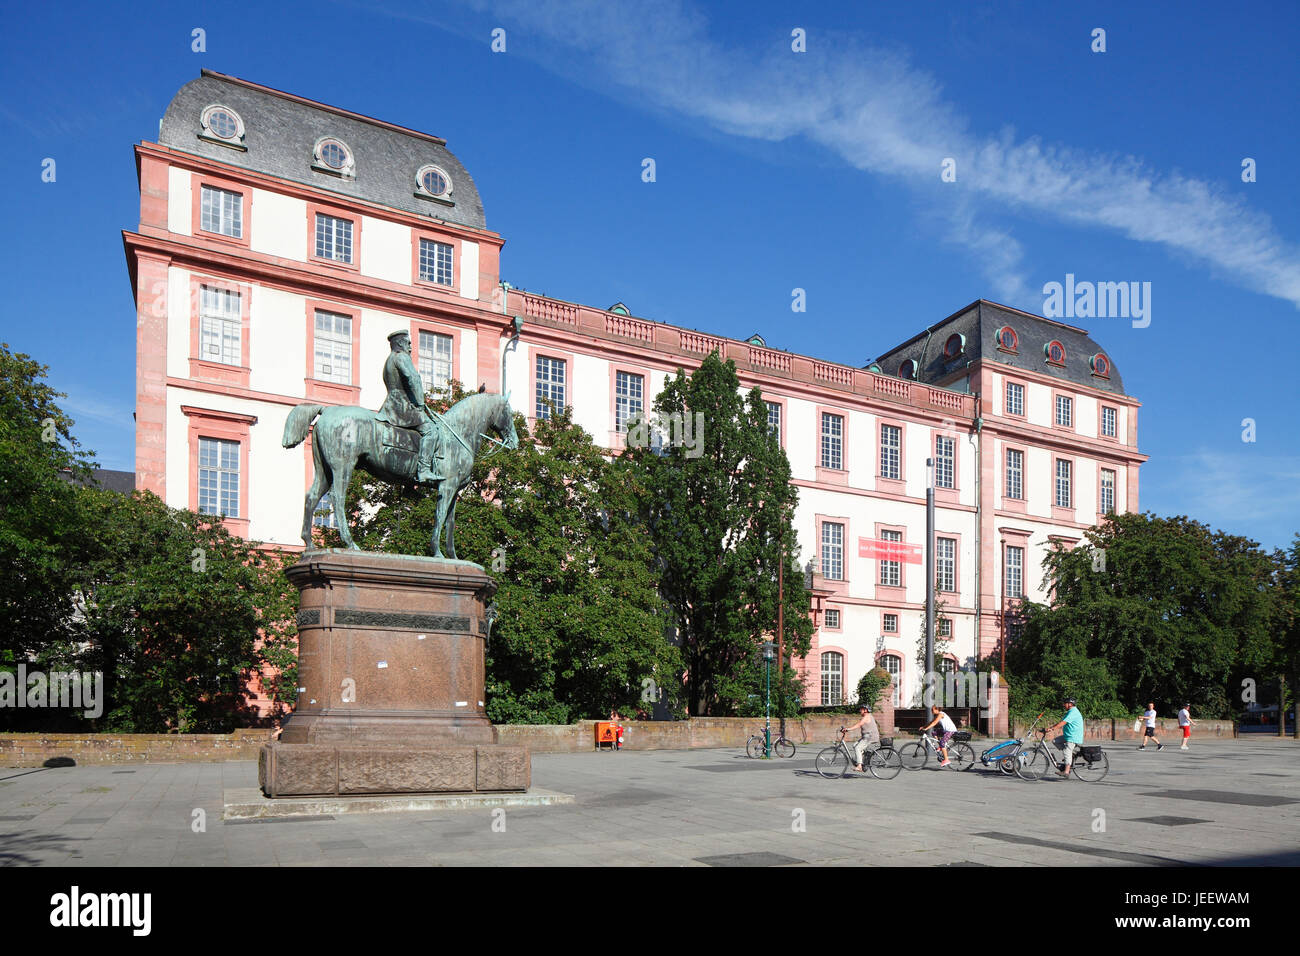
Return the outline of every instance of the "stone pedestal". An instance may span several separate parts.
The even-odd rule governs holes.
[[[262,750],[259,775],[266,796],[318,794],[506,791],[528,789],[530,759],[525,749],[499,747],[484,705],[485,606],[494,584],[480,566],[463,561],[340,550],[308,551],[286,573],[302,594],[299,615],[299,700],[278,742]]]

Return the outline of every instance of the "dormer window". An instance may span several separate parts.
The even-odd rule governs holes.
[[[1102,378],[1109,378],[1110,368],[1110,364],[1108,359],[1103,353],[1097,353],[1090,359],[1090,363],[1093,375]]]
[[[436,165],[425,165],[418,170],[416,176],[417,195],[426,198],[431,198],[448,201],[452,190],[452,183],[446,172]]]
[[[1044,347],[1044,353],[1048,364],[1060,367],[1064,366],[1066,358],[1066,353],[1064,348],[1060,342],[1053,340]]]
[[[352,152],[348,146],[337,138],[327,137],[319,140],[314,147],[312,168],[319,171],[347,177],[355,177],[355,165]]]
[[[1018,337],[1015,331],[1010,327],[1005,326],[998,329],[996,334],[997,340],[997,346],[999,350],[1009,353],[1014,354],[1018,353]]]
[[[913,360],[909,359],[902,363],[899,368],[899,376],[905,379],[912,380],[916,379],[917,367],[917,363]]]
[[[947,339],[944,348],[944,357],[946,361],[950,361],[958,357],[964,352],[965,342],[964,336],[960,334],[955,333]]]
[[[214,104],[204,109],[201,115],[201,138],[242,149],[244,137],[244,125],[242,120],[234,110],[222,105]]]

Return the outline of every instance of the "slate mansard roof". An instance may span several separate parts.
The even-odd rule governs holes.
[[[955,377],[969,365],[979,360],[1052,376],[1077,385],[1124,395],[1122,379],[1110,356],[1085,330],[980,299],[876,359],[882,373],[898,377],[900,367],[910,359],[917,363],[916,381],[937,384]],[[997,332],[1005,325],[1013,329],[1019,340],[1014,354],[998,348]],[[1064,367],[1048,364],[1044,348],[1053,341],[1059,342],[1067,352]],[[964,335],[964,351],[951,359],[945,359],[944,345],[953,334]],[[1108,377],[1094,375],[1089,360],[1098,353],[1104,354],[1110,364]]]
[[[160,125],[159,144],[219,162],[412,213],[478,229],[486,229],[481,199],[470,175],[439,138],[206,70],[199,78],[185,85],[173,98]],[[236,112],[244,125],[243,150],[199,137],[204,108],[219,104]],[[323,137],[337,138],[350,148],[355,162],[355,177],[342,177],[312,169],[315,144]],[[451,204],[416,196],[416,172],[426,164],[440,167],[452,181]]]

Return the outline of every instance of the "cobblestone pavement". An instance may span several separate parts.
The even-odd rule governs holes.
[[[1105,744],[1112,772],[1100,783],[1046,779],[1030,783],[979,768],[963,773],[929,767],[885,781],[870,778],[822,779],[813,772],[812,758],[823,743],[802,746],[794,760],[752,761],[736,750],[673,751],[534,755],[534,784],[577,796],[575,805],[500,810],[478,809],[222,822],[223,791],[256,786],[256,764],[248,762],[0,770],[0,865],[209,866],[340,865],[736,865],[802,863],[825,865],[1123,866],[1300,864],[1300,745],[1286,739],[1194,740],[1191,751],[1137,752],[1132,741]]]

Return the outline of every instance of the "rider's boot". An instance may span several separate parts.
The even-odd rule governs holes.
[[[431,459],[420,458],[418,461],[417,474],[416,479],[418,483],[425,484],[435,484],[446,477],[433,471]]]

